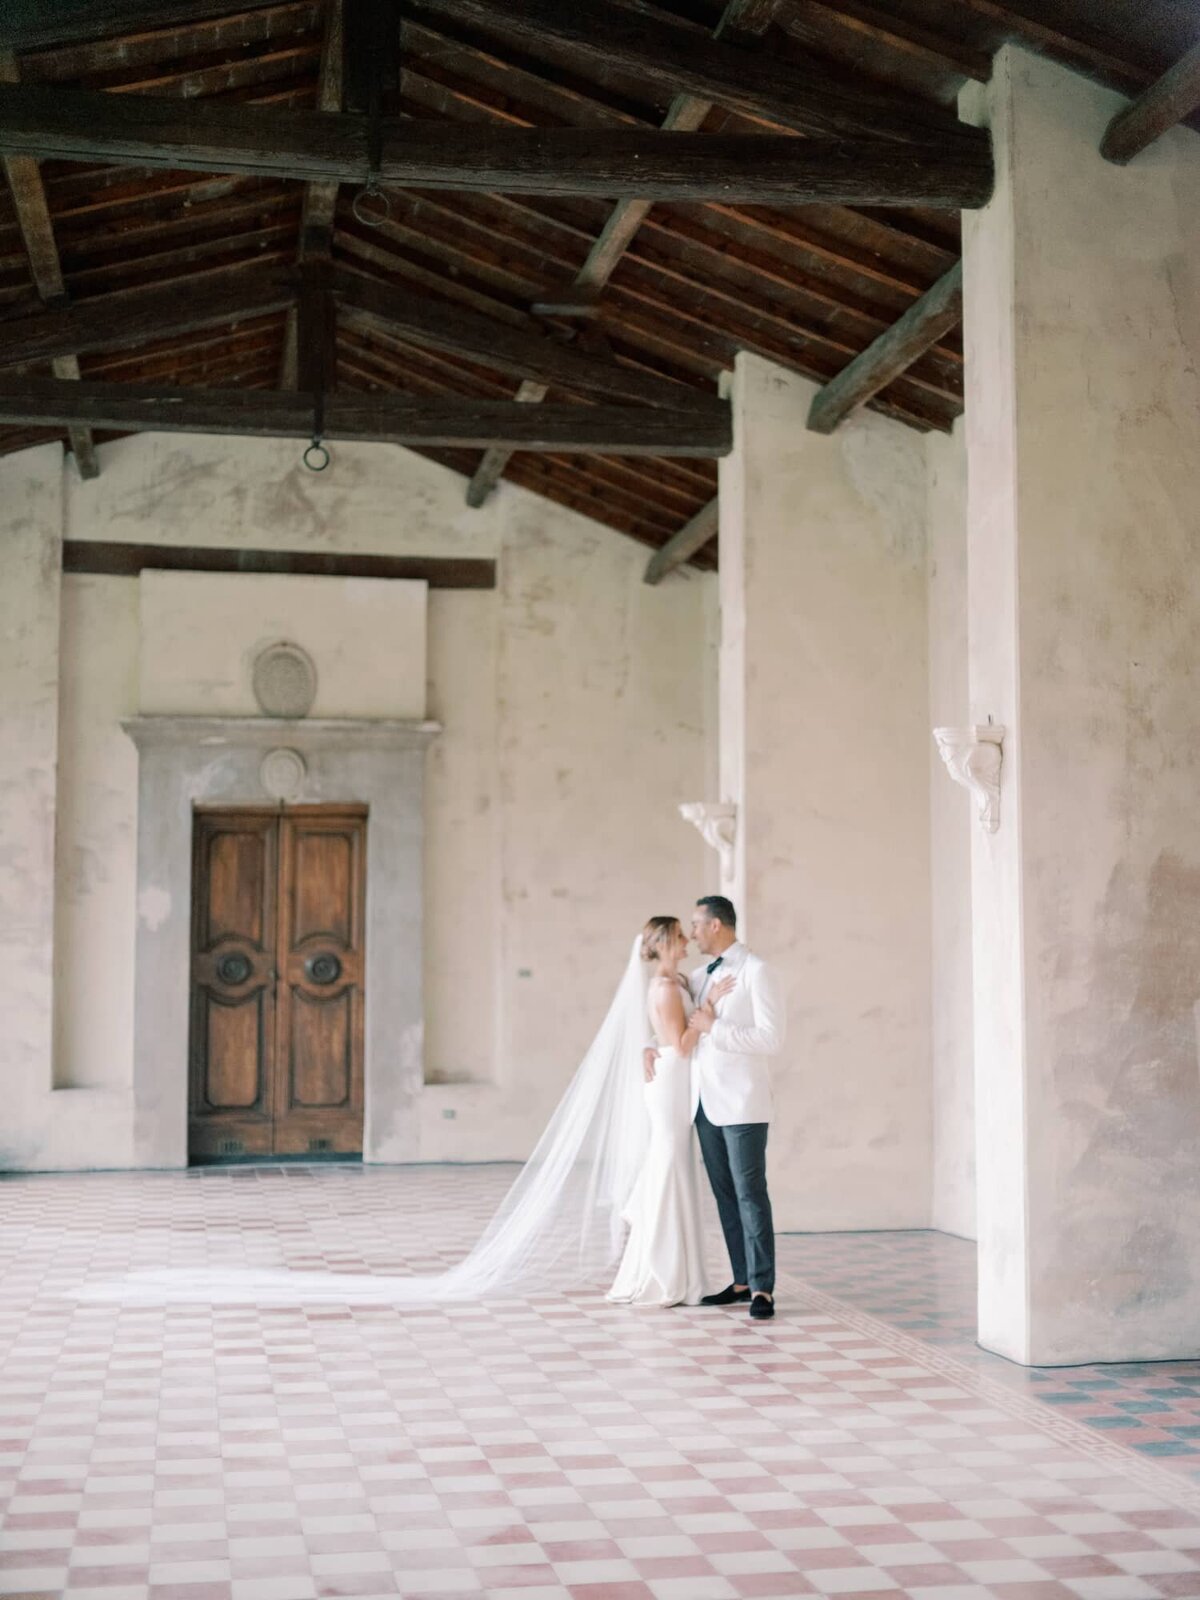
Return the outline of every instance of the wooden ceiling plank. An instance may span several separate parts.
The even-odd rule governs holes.
[[[825,23],[879,42],[887,49],[924,67],[952,76],[986,82],[991,75],[991,57],[986,51],[970,49],[961,40],[939,36],[865,0],[805,0],[804,9],[826,19]],[[782,24],[786,33],[808,45],[821,42],[805,24],[802,16],[792,10]]]
[[[26,156],[7,156],[4,160],[4,170],[35,287],[43,304],[54,305],[67,299],[59,255],[38,162]],[[81,478],[86,480],[98,477],[99,463],[90,429],[72,424],[67,429],[68,443]],[[63,351],[51,363],[56,379],[79,380],[80,373],[75,352]],[[19,76],[15,58],[10,54],[0,52],[0,84],[15,84]]]
[[[962,318],[962,268],[960,263],[949,271],[894,324],[813,398],[807,422],[808,429],[822,433],[831,433],[847,415],[882,391]]]
[[[500,8],[491,0],[409,0],[417,16],[451,15],[518,42],[535,52],[547,38],[570,48],[574,59],[598,68],[617,67],[672,95],[682,92],[768,117],[807,135],[819,138],[867,136],[900,141],[937,135],[952,142],[961,136],[956,118],[942,108],[857,86],[853,90],[823,75],[819,61],[806,61],[802,67],[772,54],[726,50],[706,35],[602,0],[509,0]]]
[[[668,574],[687,561],[717,535],[719,524],[719,497],[716,497],[691,517],[651,559],[645,570],[643,582],[652,586],[657,585]]]
[[[464,311],[412,295],[405,290],[343,269],[337,273],[334,285],[340,303],[351,315],[398,329],[417,343],[456,353],[519,377],[560,383],[568,388],[653,406],[711,408],[722,403],[686,385],[653,378],[557,342],[529,327],[524,333]]]
[[[48,360],[71,354],[122,349],[174,334],[184,334],[216,324],[230,323],[286,308],[296,302],[295,276],[244,272],[201,280],[184,296],[176,286],[155,287],[102,296],[0,321],[0,364]]]
[[[275,7],[279,0],[56,0],[49,6],[42,0],[7,0],[0,21],[0,49],[22,52],[122,34],[191,25],[206,18]]]
[[[846,204],[976,206],[985,203],[992,189],[991,154],[986,137],[979,143],[800,140],[785,136],[677,134],[668,131],[500,128],[390,120],[384,123],[380,180],[386,186],[612,195],[790,205],[820,201]],[[367,127],[365,118],[200,101],[188,102],[21,85],[0,86],[0,153],[64,160],[95,160],[315,180],[358,181],[367,169]]]
[[[731,424],[727,406],[722,412],[577,405],[523,406],[510,401],[424,399],[418,403],[394,396],[350,396],[332,393],[325,403],[325,438],[475,448],[495,442],[523,450],[710,457],[725,454],[731,446]],[[304,393],[191,388],[157,389],[122,383],[71,383],[0,376],[0,421],[25,425],[84,426],[129,431],[167,431],[307,438],[312,432],[312,396]]]
[[[1115,164],[1125,165],[1169,129],[1200,108],[1200,43],[1198,43],[1171,68],[1109,123],[1100,146],[1102,157]]]
[[[235,51],[309,33],[318,27],[324,0],[276,0],[255,10],[201,19],[169,29],[151,29],[74,45],[60,44],[45,51],[24,53],[20,61],[25,81],[77,83],[112,72]]]
[[[587,300],[596,297],[610,278],[650,210],[651,202],[626,197],[617,202],[572,282],[570,292]],[[775,0],[728,0],[714,35],[719,40],[725,32],[754,34],[764,31],[773,17]],[[685,93],[674,97],[664,120],[663,131],[679,133],[697,131],[706,119],[712,103],[710,99]],[[503,451],[493,446],[485,454],[468,486],[466,497],[469,506],[482,507],[503,475],[508,461]],[[518,402],[537,404],[544,398],[545,388],[525,380],[517,392]]]

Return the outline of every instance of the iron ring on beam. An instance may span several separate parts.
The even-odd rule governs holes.
[[[320,472],[326,469],[330,461],[330,453],[320,440],[313,440],[303,453],[302,459],[305,466],[313,472]]]
[[[386,192],[372,179],[367,185],[356,193],[352,203],[352,213],[362,225],[376,229],[391,220],[392,213],[391,202]],[[365,202],[374,201],[379,203],[378,208],[368,209]]]

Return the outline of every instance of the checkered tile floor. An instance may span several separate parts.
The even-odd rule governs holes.
[[[614,1308],[594,1294],[412,1312],[385,1307],[125,1306],[71,1301],[70,1287],[135,1267],[227,1262],[362,1272],[433,1268],[465,1248],[512,1174],[508,1169],[369,1169],[337,1167],[19,1178],[0,1185],[0,1595],[94,1600],[307,1600],[317,1596],[498,1597],[508,1600],[686,1600],[852,1595],[861,1600],[1149,1600],[1200,1595],[1200,1490],[1185,1471],[1127,1447],[1117,1431],[1084,1426],[1046,1390],[1007,1381],[958,1334],[935,1338],[942,1287],[927,1287],[965,1246],[923,1235],[894,1235],[895,1261],[927,1259],[926,1282],[896,1276],[888,1308],[888,1257],[871,1251],[876,1236],[785,1240],[780,1317],[758,1326],[739,1312]],[[1114,1382],[1143,1393],[1144,1368]]]
[[[992,1357],[975,1346],[975,1246],[931,1231],[875,1234],[793,1236],[780,1243],[783,1257],[792,1273],[891,1326],[949,1353],[1011,1389],[1053,1407],[1144,1456],[1164,1461],[1200,1484],[1200,1361],[1119,1364],[1052,1369],[1026,1369]]]

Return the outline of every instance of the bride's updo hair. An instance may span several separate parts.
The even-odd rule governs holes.
[[[647,922],[643,931],[641,953],[643,960],[648,962],[659,959],[663,950],[669,946],[673,940],[681,931],[681,925],[678,917],[668,916],[654,916]]]

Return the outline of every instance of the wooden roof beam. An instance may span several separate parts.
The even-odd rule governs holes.
[[[113,351],[281,310],[296,304],[297,285],[294,274],[239,270],[200,280],[182,292],[178,285],[132,290],[0,320],[0,365],[54,360],[69,354]]]
[[[989,138],[981,129],[979,140],[918,142],[799,140],[787,135],[687,135],[658,130],[498,127],[388,119],[383,123],[380,180],[384,186],[562,195],[627,195],[649,199],[708,200],[781,206],[821,202],[857,205],[923,205],[953,209],[983,205],[992,193],[993,174]],[[5,155],[313,180],[360,182],[369,164],[367,119],[259,106],[16,85],[0,87],[0,153]]]
[[[571,312],[580,315],[593,315],[599,294],[606,285],[651,208],[652,201],[638,199],[619,199],[566,293],[577,301]],[[775,0],[728,0],[714,36],[720,38],[725,32],[752,34],[766,30],[774,14]],[[466,493],[467,504],[478,509],[485,503],[505,472],[511,455],[494,447],[486,452],[468,485]],[[662,125],[665,131],[683,132],[699,130],[712,106],[711,100],[683,93],[673,100]],[[536,404],[544,399],[547,387],[529,378],[522,383],[516,395],[518,402]]]
[[[418,447],[479,448],[495,443],[525,451],[653,456],[714,457],[728,453],[733,441],[729,407],[671,410],[573,404],[532,407],[513,402],[457,397],[334,393],[325,396],[324,439],[374,441]],[[315,400],[311,393],[242,389],[160,388],[121,383],[68,383],[0,375],[0,423],[51,427],[80,426],[121,431],[167,431],[310,439]]]
[[[717,535],[719,524],[719,495],[705,505],[654,554],[645,569],[644,582],[652,586],[657,585],[666,575],[686,562]]]
[[[1200,42],[1142,94],[1112,119],[1099,146],[1103,157],[1114,164],[1125,165],[1169,129],[1200,108]]]
[[[395,285],[366,277],[343,268],[334,273],[333,287],[344,314],[357,321],[376,323],[398,332],[416,344],[457,355],[521,378],[533,377],[589,394],[653,406],[719,408],[724,404],[713,395],[603,359],[557,341],[531,328],[522,331],[459,307],[434,301]]]
[[[52,0],[6,0],[0,16],[0,49],[22,52],[63,44],[155,29],[187,25],[206,18],[227,15],[233,10],[250,11],[278,4],[278,0]]]
[[[939,137],[955,142],[964,126],[948,110],[914,99],[906,100],[856,85],[852,89],[825,74],[817,58],[800,65],[769,54],[729,50],[709,36],[604,0],[508,0],[498,6],[494,0],[408,0],[417,17],[451,16],[518,43],[535,55],[548,39],[571,50],[573,58],[597,69],[618,68],[671,95],[685,92],[820,138],[867,136],[901,142]]]
[[[894,323],[813,397],[807,423],[809,430],[831,434],[843,419],[890,384],[962,319],[962,266],[960,261],[943,276]]]
[[[4,170],[35,287],[44,304],[53,306],[65,302],[67,295],[38,161],[28,156],[13,155],[4,157]],[[68,444],[82,479],[98,477],[99,465],[91,432],[84,427],[72,426],[67,429]],[[57,379],[78,380],[80,375],[77,353],[67,350],[53,358],[52,370]],[[18,80],[18,68],[12,54],[0,53],[0,84],[15,84]]]

